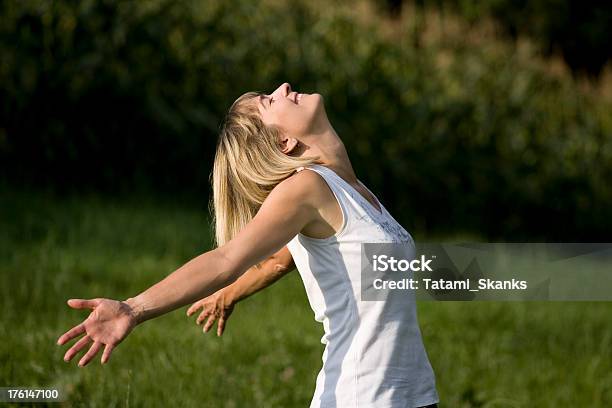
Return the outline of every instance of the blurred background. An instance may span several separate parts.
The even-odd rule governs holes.
[[[127,298],[151,285],[195,255],[210,248],[209,179],[219,125],[231,102],[248,90],[269,92],[286,80],[299,92],[321,92],[330,120],[345,143],[357,174],[417,240],[466,238],[486,241],[609,242],[612,219],[612,7],[608,2],[567,0],[309,1],[210,1],[25,0],[0,2],[0,331],[0,385],[58,386],[67,391],[69,405],[108,406],[150,405],[300,407],[309,404],[320,363],[322,330],[313,320],[297,273],[238,306],[222,339],[203,333],[179,311],[144,325],[118,348],[108,366],[101,368],[96,360],[84,369],[64,363],[55,339],[87,314],[67,309],[64,301],[71,297]],[[604,303],[486,303],[419,303],[424,340],[438,378],[442,407],[610,406],[612,402],[611,306]]]

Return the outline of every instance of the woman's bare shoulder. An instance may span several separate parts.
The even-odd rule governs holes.
[[[334,194],[322,175],[314,171],[305,170],[294,173],[277,185],[272,191],[266,200],[263,205],[278,208],[278,206],[301,208],[302,211],[307,211],[311,218],[310,222],[320,222],[323,214],[340,211],[338,204]]]
[[[326,199],[328,194],[329,189],[326,182],[322,176],[315,171],[307,171],[306,169],[296,172],[284,180],[275,187],[271,194],[275,192],[294,198],[306,200],[309,202],[320,203],[320,199]]]

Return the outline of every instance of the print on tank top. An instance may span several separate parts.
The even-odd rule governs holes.
[[[368,189],[371,195],[375,197],[376,200],[381,208],[381,212],[375,212],[373,206],[360,194],[351,186],[349,185],[350,188],[345,189],[354,200],[360,203],[365,212],[363,216],[358,217],[358,219],[370,223],[392,239],[395,243],[404,243],[406,242],[414,244],[413,238],[399,223],[395,221],[375,195]]]

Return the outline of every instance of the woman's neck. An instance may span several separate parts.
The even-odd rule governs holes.
[[[306,156],[319,156],[319,164],[331,169],[346,181],[351,184],[357,184],[357,179],[344,144],[333,128],[330,127],[329,129],[312,137],[312,141],[308,146]]]

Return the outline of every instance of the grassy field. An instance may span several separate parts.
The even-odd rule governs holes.
[[[69,365],[61,360],[68,346],[55,346],[57,337],[84,318],[87,313],[70,309],[64,302],[69,298],[109,297],[123,300],[157,281],[196,254],[208,248],[210,240],[209,225],[204,203],[201,209],[151,201],[119,200],[92,198],[58,199],[43,194],[0,193],[0,362],[0,386],[61,387],[67,394],[66,406],[110,407],[114,406],[249,407],[307,407],[314,389],[315,376],[320,367],[322,327],[314,321],[299,276],[294,272],[269,289],[238,305],[222,338],[202,333],[192,318],[185,317],[186,307],[138,327],[115,351],[108,365],[101,367],[98,358],[84,368],[77,368],[78,356]],[[424,340],[437,378],[442,407],[612,407],[612,303],[564,303],[424,302],[417,304]]]

